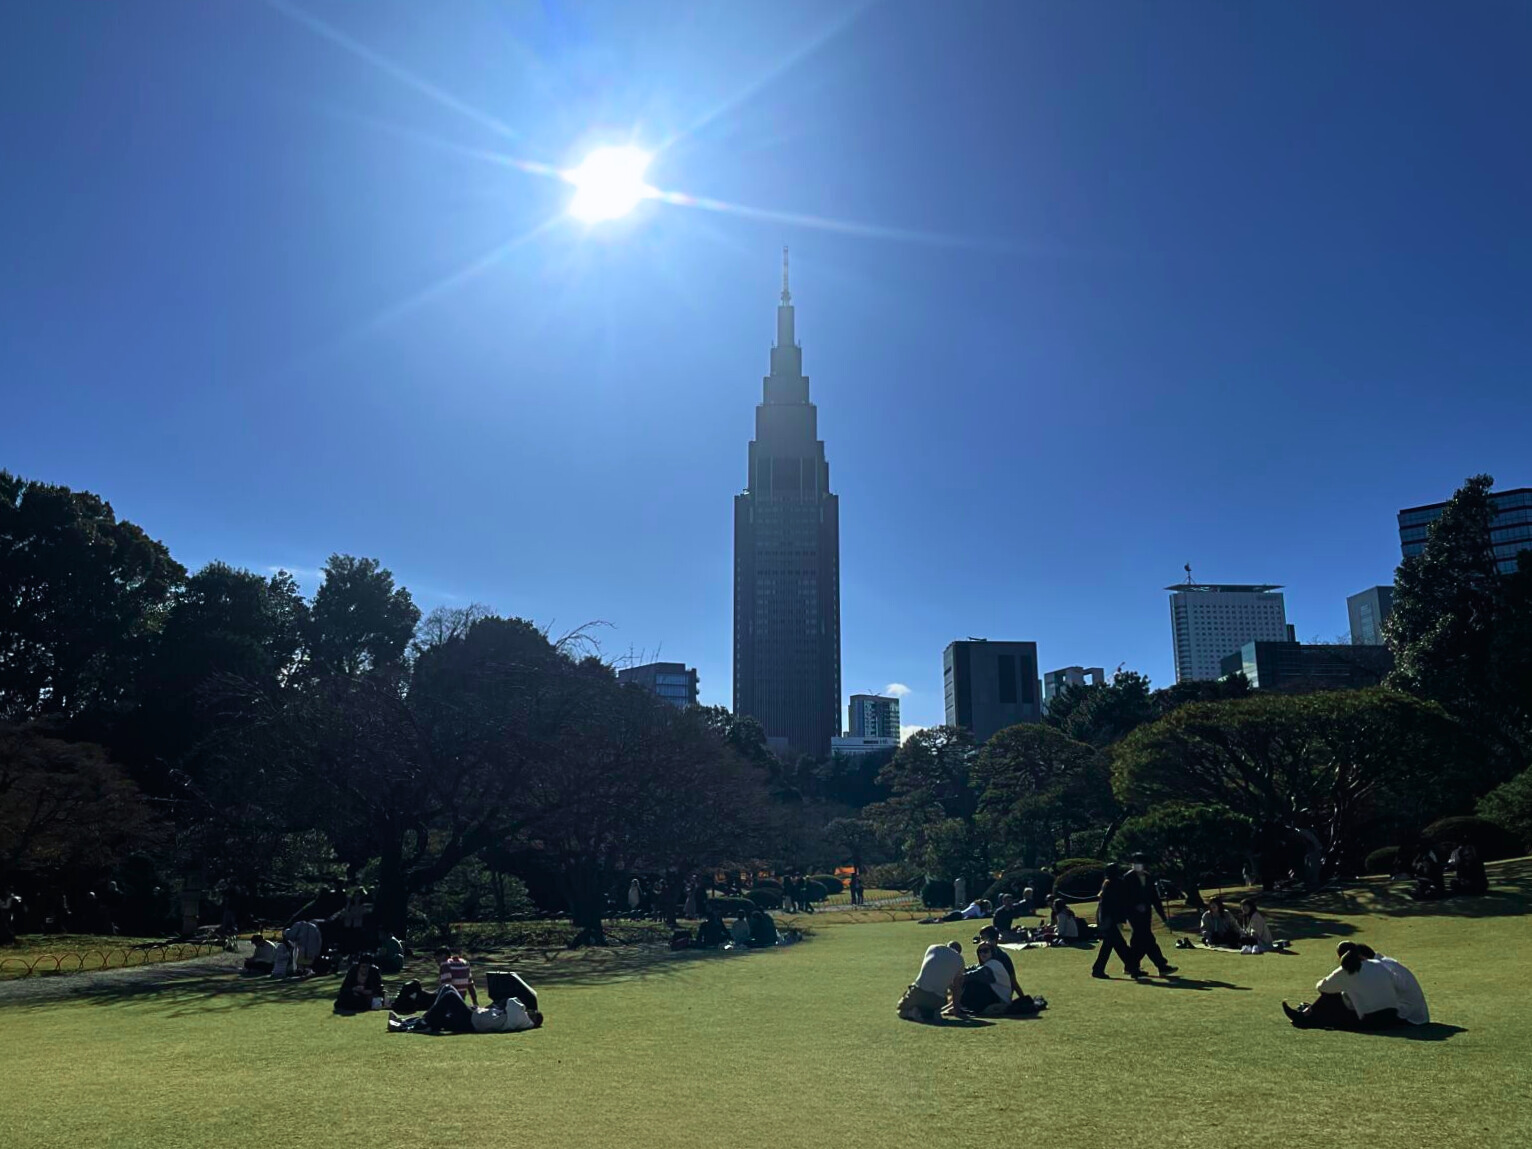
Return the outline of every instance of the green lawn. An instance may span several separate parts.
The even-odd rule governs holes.
[[[772,952],[647,960],[634,950],[568,956],[527,972],[544,993],[548,1026],[537,1033],[436,1038],[386,1034],[382,1015],[335,1018],[318,995],[334,987],[192,977],[156,993],[113,992],[84,1001],[0,1005],[0,1113],[6,1146],[180,1146],[295,1140],[376,1147],[854,1146],[1122,1143],[1137,1146],[1526,1146],[1532,1143],[1531,862],[1492,867],[1490,897],[1418,908],[1376,882],[1272,914],[1276,932],[1297,938],[1293,955],[1170,951],[1183,970],[1180,982],[1091,981],[1087,952],[1038,949],[1014,955],[1023,987],[1051,999],[1042,1018],[932,1027],[897,1021],[892,1006],[926,945],[958,934],[958,928],[903,921],[815,922],[811,941]],[[1333,964],[1334,942],[1353,935],[1403,959],[1423,981],[1438,1027],[1387,1034],[1298,1033],[1286,1024],[1277,1002],[1302,997]]]

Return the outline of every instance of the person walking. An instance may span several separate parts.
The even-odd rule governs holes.
[[[1142,968],[1143,957],[1148,956],[1162,977],[1176,972],[1177,968],[1167,961],[1153,934],[1151,910],[1158,915],[1168,929],[1169,924],[1157,886],[1147,869],[1147,856],[1141,853],[1131,855],[1131,867],[1118,879],[1122,887],[1121,902],[1131,933],[1129,948],[1131,961],[1128,973],[1131,978],[1147,977]]]
[[[1114,952],[1122,963],[1125,972],[1131,973],[1135,966],[1130,950],[1120,931],[1123,911],[1119,883],[1111,877],[1104,877],[1098,896],[1097,931],[1101,939],[1093,965],[1091,977],[1104,979],[1109,977],[1105,969],[1109,958]]]

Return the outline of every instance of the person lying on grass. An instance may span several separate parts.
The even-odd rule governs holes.
[[[1304,1003],[1295,1009],[1283,1000],[1282,1008],[1294,1027],[1357,1030],[1389,1028],[1404,1023],[1399,1013],[1401,1001],[1393,976],[1382,962],[1364,957],[1371,950],[1351,942],[1341,942],[1337,948],[1341,965],[1316,984],[1318,995],[1312,1004]]]
[[[453,986],[441,986],[433,1005],[420,1016],[405,1018],[390,1010],[387,1023],[388,1032],[451,1033],[517,1032],[542,1027],[544,1017],[537,1008],[528,1008],[514,996],[481,1009],[469,1006]]]
[[[362,1012],[381,1007],[384,998],[381,971],[376,964],[372,954],[364,953],[359,955],[345,976],[334,1003],[334,1011],[339,1012]]]
[[[982,899],[977,899],[961,910],[954,910],[945,915],[923,919],[920,924],[930,924],[947,923],[989,917],[991,913],[990,903]]]

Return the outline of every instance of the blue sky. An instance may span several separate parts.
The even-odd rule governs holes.
[[[563,629],[601,619],[607,653],[655,652],[699,667],[705,701],[729,700],[731,515],[773,329],[780,245],[791,243],[798,330],[841,505],[845,691],[906,683],[905,722],[941,721],[941,648],[955,636],[1036,639],[1043,666],[1124,664],[1172,680],[1166,586],[1190,561],[1199,580],[1281,582],[1300,637],[1343,634],[1345,595],[1393,576],[1398,508],[1445,497],[1467,474],[1489,470],[1503,487],[1532,483],[1532,149],[1527,148],[1532,11],[1525,3],[644,4],[326,2],[13,5],[0,35],[0,467],[102,493],[194,567],[210,560],[311,571],[333,550],[381,557],[427,607],[474,600]],[[652,183],[753,210],[727,213],[653,203],[594,231],[561,216],[571,189],[503,160],[570,166],[590,145],[632,142],[657,150]]]

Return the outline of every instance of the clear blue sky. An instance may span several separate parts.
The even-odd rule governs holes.
[[[10,5],[0,21],[0,467],[102,493],[194,567],[212,559],[311,572],[334,550],[381,557],[425,606],[476,601],[562,628],[601,618],[607,652],[655,651],[699,666],[705,701],[729,701],[731,516],[772,336],[780,244],[792,244],[798,327],[841,506],[845,690],[907,683],[906,723],[940,722],[941,649],[954,636],[1036,639],[1043,666],[1121,663],[1172,680],[1166,586],[1189,560],[1200,580],[1281,582],[1300,637],[1343,634],[1346,594],[1393,577],[1397,508],[1443,498],[1468,474],[1488,470],[1505,486],[1532,484],[1532,8],[1524,3],[755,3],[685,4],[152,2]],[[593,233],[560,216],[570,188],[495,158],[568,166],[591,144],[631,140],[655,149],[654,184],[762,211],[743,215],[655,204]]]

